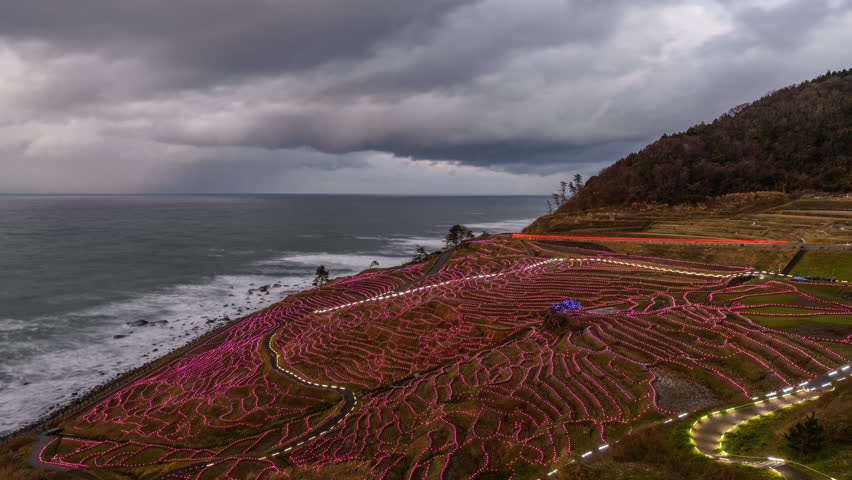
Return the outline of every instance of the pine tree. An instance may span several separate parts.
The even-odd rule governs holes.
[[[794,425],[784,436],[790,449],[805,457],[821,449],[825,439],[824,428],[819,423],[812,412],[805,420]]]
[[[448,248],[454,248],[459,246],[465,242],[473,239],[474,237],[473,232],[465,226],[456,224],[451,227],[445,239],[445,246]]]
[[[329,274],[328,270],[323,266],[325,265],[320,265],[316,270],[316,276],[312,283],[313,286],[321,286],[329,281]]]

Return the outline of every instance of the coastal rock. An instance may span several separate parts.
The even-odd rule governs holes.
[[[127,322],[128,327],[129,326],[144,326],[149,324],[148,320],[140,319],[132,322]]]
[[[129,335],[122,334],[118,334],[113,336],[114,339],[118,339],[127,337]]]

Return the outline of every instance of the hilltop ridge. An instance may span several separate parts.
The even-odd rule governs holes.
[[[758,100],[735,107],[709,124],[701,123],[682,132],[663,136],[640,151],[626,156],[588,180],[583,190],[563,204],[556,213],[565,213],[604,207],[629,206],[638,203],[654,203],[673,204],[698,202],[725,194],[760,191],[797,192],[807,191],[844,192],[852,191],[852,86],[852,69],[827,73],[817,78],[771,92]]]

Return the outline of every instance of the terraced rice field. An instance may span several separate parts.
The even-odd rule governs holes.
[[[105,478],[234,479],[327,477],[403,479],[535,478],[591,449],[615,441],[643,423],[797,384],[849,362],[851,339],[804,336],[765,327],[752,320],[766,313],[791,317],[852,315],[852,307],[802,292],[795,281],[745,277],[748,268],[586,251],[530,242],[534,257],[518,241],[498,238],[473,242],[455,254],[438,273],[422,278],[430,265],[412,265],[353,276],[289,298],[253,315],[165,367],[125,387],[64,427],[66,435],[48,444],[40,454],[45,462],[75,467]],[[567,299],[578,300],[582,308],[571,313],[570,326],[554,332],[542,329],[542,315],[549,307]],[[357,399],[348,403],[343,392]]]
[[[775,239],[793,243],[852,244],[852,198],[815,199],[801,198],[769,208],[759,208],[746,212],[733,213],[717,211],[651,209],[643,210],[585,212],[581,215],[570,214],[545,216],[539,219],[531,233],[563,233],[577,235],[595,235],[645,237],[727,238],[749,240]]]

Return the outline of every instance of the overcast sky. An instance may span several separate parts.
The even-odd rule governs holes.
[[[679,131],[777,88],[852,65],[852,0],[721,0],[715,1],[565,0],[0,0],[0,192],[126,193],[207,192],[356,193],[548,193],[560,179],[578,171],[591,174],[667,132]]]

